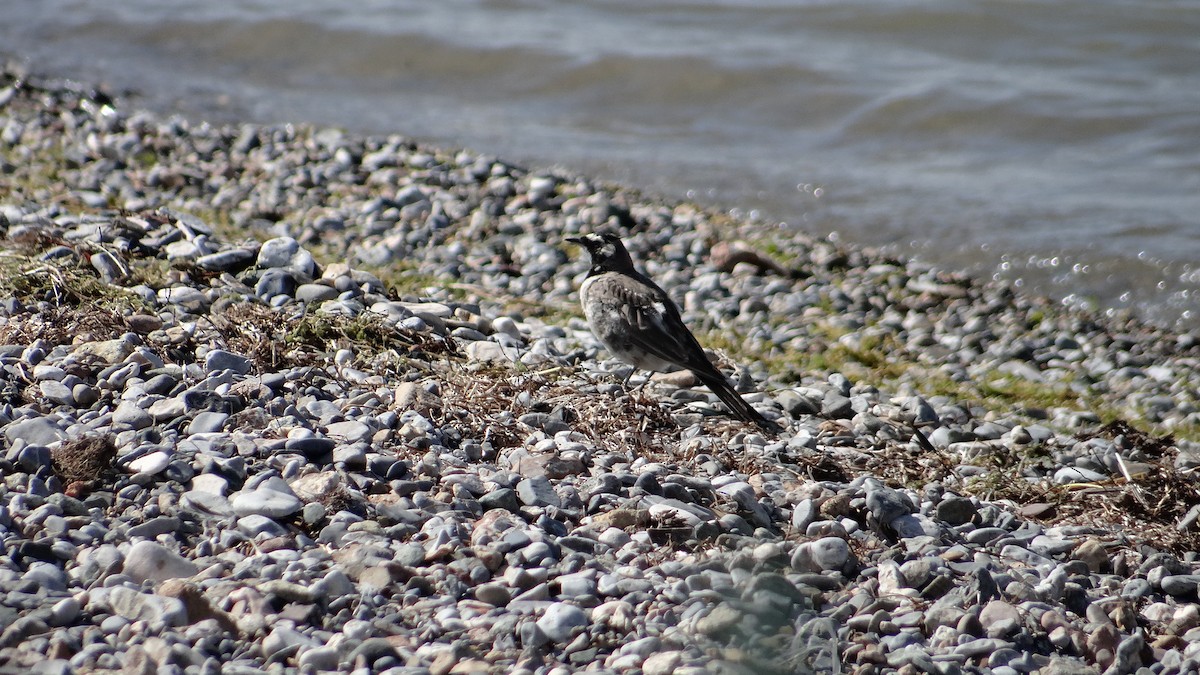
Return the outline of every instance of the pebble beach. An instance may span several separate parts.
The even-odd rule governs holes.
[[[139,110],[119,95],[6,66],[0,82],[0,673],[230,674],[347,672],[403,675],[463,673],[700,675],[706,673],[1168,674],[1200,672],[1200,339],[1118,314],[1100,315],[822,235],[777,237],[775,226],[545,167],[523,167],[461,149],[431,148],[399,135],[373,136],[299,125],[216,125]],[[639,266],[673,296],[692,330],[761,413],[784,428],[776,437],[739,423],[687,374],[632,375],[594,340],[577,305],[588,256],[564,238],[604,228],[621,234]]]

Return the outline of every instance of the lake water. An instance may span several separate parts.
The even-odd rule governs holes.
[[[406,0],[168,1],[7,0],[0,23],[0,54],[28,62],[34,72],[91,80],[137,94],[137,105],[214,121],[310,122],[375,133],[400,133],[441,145],[462,146],[528,165],[553,165],[634,186],[668,198],[690,198],[817,235],[831,234],[984,276],[998,275],[1067,302],[1136,309],[1157,322],[1200,329],[1200,0],[761,1],[507,0]]]

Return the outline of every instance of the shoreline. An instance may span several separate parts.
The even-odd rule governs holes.
[[[173,667],[186,672],[356,669],[397,672],[760,672],[843,667],[861,672],[1130,672],[1155,661],[1181,672],[1200,663],[1198,405],[1200,346],[1193,335],[1078,311],[869,249],[795,235],[774,243],[759,224],[546,169],[525,169],[466,151],[311,127],[214,126],[139,112],[69,83],[0,79],[3,265],[4,477],[0,503],[0,592],[6,593],[0,660],[54,672]],[[740,367],[753,403],[788,430],[768,439],[727,419],[707,392],[659,379],[630,396],[616,382],[624,373],[586,331],[576,300],[585,257],[560,239],[599,227],[619,227],[640,267],[669,290],[702,343]],[[934,451],[913,442],[913,427],[925,429]]]

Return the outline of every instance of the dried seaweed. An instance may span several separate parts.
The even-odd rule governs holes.
[[[1008,450],[993,459],[998,466],[983,480],[972,483],[980,496],[992,501],[1006,500],[1015,504],[1020,515],[1047,525],[1070,525],[1089,526],[1112,533],[1114,537],[1130,546],[1145,544],[1176,553],[1200,550],[1200,531],[1194,528],[1181,531],[1177,525],[1191,507],[1200,502],[1200,476],[1181,471],[1174,465],[1178,450],[1171,436],[1152,436],[1119,419],[1092,432],[1079,434],[1077,438],[1082,441],[1098,438],[1116,439],[1122,436],[1145,455],[1149,469],[1096,482],[1055,484],[1046,479],[1031,481],[1021,474],[1020,467],[1030,460]]]
[[[212,325],[224,339],[228,349],[247,356],[262,373],[287,367],[324,365],[331,354],[339,349],[352,349],[359,359],[367,359],[382,352],[391,351],[415,359],[424,359],[431,355],[452,353],[456,350],[450,341],[418,331],[389,324],[381,315],[365,312],[353,318],[338,315],[307,313],[296,316],[253,302],[234,303],[221,312],[211,316]]]
[[[104,482],[113,480],[117,474],[114,463],[116,448],[112,435],[91,435],[67,440],[51,451],[51,465],[54,473],[64,485],[65,492],[69,495],[78,497],[95,489]]]

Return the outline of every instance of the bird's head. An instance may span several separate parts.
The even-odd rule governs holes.
[[[588,251],[594,268],[632,267],[632,260],[620,239],[617,235],[610,233],[590,233],[577,237],[568,237],[567,241],[580,245]]]

